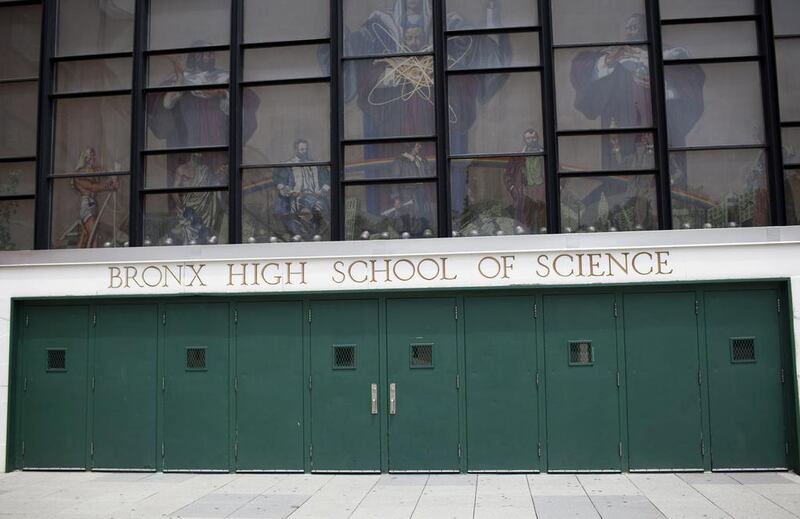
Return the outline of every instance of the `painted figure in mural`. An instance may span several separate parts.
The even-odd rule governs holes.
[[[412,237],[423,237],[426,230],[432,232],[433,215],[432,208],[425,185],[416,183],[393,184],[389,195],[390,207],[382,212],[382,216],[387,218],[391,227],[396,235],[402,235],[405,231]],[[408,144],[408,150],[393,160],[391,168],[393,177],[400,178],[429,178],[434,175],[429,163],[423,154],[423,145],[419,143]]]
[[[177,224],[170,230],[170,236],[174,242],[185,244],[192,244],[213,242],[213,237],[217,237],[223,231],[222,227],[225,214],[225,208],[222,191],[201,191],[199,192],[183,192],[172,194],[171,199],[174,204],[178,218]],[[222,166],[213,171],[203,159],[203,155],[198,153],[189,154],[189,160],[178,166],[175,172],[174,187],[185,188],[220,185],[227,182],[227,166]]]
[[[71,178],[71,185],[80,196],[80,207],[79,211],[80,227],[80,235],[77,248],[93,248],[98,246],[98,234],[97,230],[102,213],[104,212],[111,197],[115,197],[119,186],[115,177],[103,178],[92,176]],[[75,169],[76,173],[97,173],[101,171],[94,148],[86,148],[80,155]],[[110,191],[109,197],[104,201],[101,208],[98,204],[96,194]]]
[[[504,175],[504,185],[512,201],[512,209],[515,227],[520,225],[526,230],[532,230],[545,225],[546,220],[545,207],[545,183],[543,161],[541,157],[528,157],[520,156],[511,159]],[[533,129],[527,129],[523,134],[523,153],[540,153],[544,150],[541,145],[538,132]]]
[[[293,236],[299,236],[305,239],[312,239],[316,235],[322,236],[329,229],[330,213],[330,169],[324,166],[312,165],[304,165],[304,163],[313,162],[309,150],[309,142],[304,139],[299,139],[294,142],[294,156],[286,162],[297,165],[277,169],[273,178],[278,191],[277,212],[280,220],[284,222],[287,231]]]

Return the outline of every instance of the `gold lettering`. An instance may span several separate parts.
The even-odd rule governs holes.
[[[392,269],[395,277],[401,281],[408,281],[412,279],[416,273],[416,269],[414,265],[411,261],[404,259],[396,261]],[[409,276],[405,278],[398,274],[398,267],[401,263],[408,264],[411,268],[411,272]]]
[[[514,264],[515,256],[501,256],[503,268],[503,274],[502,278],[507,279],[509,278],[509,273],[513,268]]]
[[[648,275],[653,273],[653,268],[652,263],[653,255],[648,252],[639,252],[633,256],[631,263],[632,268],[637,274],[642,275]],[[637,259],[642,256],[647,256],[651,263],[649,270],[645,272],[640,271],[637,265]]]
[[[117,289],[123,287],[123,281],[121,275],[121,271],[119,267],[115,267],[111,266],[113,267],[109,267],[109,276],[110,274],[109,287],[107,288],[113,289]],[[118,284],[115,283],[115,279],[118,280]]]
[[[567,254],[560,254],[554,258],[553,263],[553,270],[558,276],[563,277],[568,277],[574,275],[574,266],[568,274],[563,274],[559,271],[558,267],[558,263],[561,258],[569,258],[574,264],[574,260],[571,255]]]
[[[537,258],[537,262],[539,266],[546,270],[542,271],[537,268],[536,274],[540,277],[544,278],[549,277],[550,273],[550,269],[546,262],[550,260],[548,255],[539,255]]]
[[[478,264],[478,271],[484,278],[489,279],[493,279],[500,275],[502,268],[500,261],[494,257],[490,256],[486,256],[481,259]],[[496,272],[487,274],[484,269],[484,263],[488,260],[495,265],[490,267],[494,270],[496,267]]]
[[[228,264],[229,270],[229,275],[228,286],[233,286],[234,284],[233,280],[234,276],[242,277],[241,278],[240,286],[247,286],[246,275],[247,263],[241,263],[242,271],[241,273],[234,272],[235,264]]]
[[[300,275],[300,284],[303,285],[307,284],[305,278],[305,266],[307,262],[299,262],[300,266],[300,272],[296,271],[294,272],[291,270],[292,266],[292,262],[286,262],[287,271],[286,274],[286,284],[291,286],[292,282],[292,275]]]
[[[662,267],[667,267],[668,263],[669,251],[656,251],[657,265],[657,274],[663,275],[667,275],[671,274],[675,271],[670,268],[669,272],[662,270]],[[667,256],[662,260],[662,255]]]
[[[138,271],[135,267],[129,266],[125,266],[125,288],[129,288],[129,284],[131,280],[137,285],[141,288],[145,287],[136,279]]]
[[[351,280],[356,283],[363,283],[367,282],[368,278],[368,274],[366,272],[368,265],[366,261],[361,260],[357,260],[352,262],[348,268],[348,274]],[[353,267],[357,264],[363,265],[365,271],[363,279],[355,279],[353,272]]]
[[[603,276],[603,273],[597,274],[595,272],[595,268],[600,268],[600,258],[603,256],[600,254],[594,253],[590,253],[587,255],[589,264],[589,277],[599,277]]]
[[[187,265],[192,272],[194,276],[192,280],[185,286],[190,287],[194,286],[194,282],[197,281],[199,282],[199,286],[203,287],[207,286],[203,281],[200,274],[202,270],[207,264],[200,264],[198,265],[190,264]]]
[[[629,270],[628,261],[629,252],[625,252],[621,254],[624,258],[624,263],[620,263],[616,258],[614,254],[610,253],[607,254],[608,260],[608,272],[606,275],[612,278],[614,275],[612,271],[612,263],[617,265],[622,272],[626,273],[627,275]]]
[[[578,269],[578,273],[576,277],[584,277],[583,270],[583,264],[582,257],[583,259],[583,254],[577,254],[576,257],[577,257]]]
[[[448,258],[444,257],[440,258],[442,266],[442,271],[441,269],[442,275],[441,280],[453,280],[457,279],[457,274],[452,277],[448,277],[447,274],[447,262]]]
[[[160,268],[156,266],[148,266],[143,270],[141,275],[142,279],[146,286],[153,288],[158,286],[161,284],[163,276]],[[156,272],[158,276],[157,281],[153,283],[148,282],[147,277],[148,272]]]
[[[391,282],[390,275],[390,260],[384,258],[385,269],[380,269],[376,268],[377,260],[370,260],[371,268],[371,275],[372,273],[371,282],[373,283],[377,282],[376,274],[381,273],[385,273],[385,282]]]
[[[336,261],[333,266],[335,273],[340,275],[341,279],[337,280],[334,275],[332,279],[335,283],[340,284],[344,282],[346,278],[344,271],[339,269],[344,268],[344,262],[340,261]]]
[[[418,263],[417,268],[418,273],[421,278],[427,281],[431,281],[435,279],[439,276],[440,268],[438,263],[435,259],[429,258],[424,258]],[[428,277],[423,274],[423,265],[427,262],[431,262],[434,266],[436,270],[431,277]]]
[[[280,274],[280,264],[272,262],[267,262],[261,270],[260,275],[263,281],[267,284],[273,286],[278,285],[282,282],[282,277]],[[275,275],[270,279],[267,278],[266,273],[267,269],[271,267],[277,271]]]

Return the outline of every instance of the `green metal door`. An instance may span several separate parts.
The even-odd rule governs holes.
[[[465,382],[466,400],[467,466],[469,471],[535,471],[539,469],[538,445],[538,426],[537,364],[533,297],[472,297],[465,300],[464,318],[465,322],[466,369]]]
[[[379,320],[377,300],[314,301],[311,308],[310,342],[311,352],[311,409],[312,431],[311,459],[313,471],[380,472],[380,410],[377,392],[379,385],[379,341],[378,334]]]
[[[698,334],[694,292],[629,294],[624,295],[626,364],[628,411],[629,456],[630,470],[668,470],[703,469],[702,441],[702,418]]]
[[[241,471],[303,471],[303,344],[302,301],[290,302],[258,302],[238,304],[236,332],[236,403],[237,429],[236,468]]]
[[[87,446],[87,372],[89,325],[88,306],[27,306],[25,310],[25,323],[23,346],[23,384],[22,467],[28,469],[81,469],[86,467]]]
[[[229,470],[229,305],[225,303],[209,303],[166,304],[165,359],[164,406],[164,470]]]
[[[613,294],[547,295],[543,297],[544,339],[545,343],[548,471],[616,471],[621,469],[621,450],[619,417],[618,366]]]
[[[96,307],[94,362],[94,373],[92,387],[93,409],[93,436],[94,450],[92,467],[104,469],[140,469],[155,470],[157,466],[157,386],[158,309],[156,304],[103,304]]]
[[[712,469],[783,468],[787,466],[782,382],[783,378],[776,291],[764,290],[709,291],[705,295],[706,341],[708,346],[711,444]]]
[[[387,301],[387,328],[389,397],[382,400],[389,403],[389,468],[392,472],[415,471],[459,471],[458,388],[456,302],[453,298],[426,299],[392,299]]]

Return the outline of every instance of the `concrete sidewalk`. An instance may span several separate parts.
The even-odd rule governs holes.
[[[0,475],[0,518],[72,519],[181,517],[198,518],[391,519],[498,519],[505,518],[576,519],[591,518],[614,519],[688,518],[785,519],[800,517],[800,477],[792,473],[751,473],[563,475],[308,475],[83,473],[18,472]]]

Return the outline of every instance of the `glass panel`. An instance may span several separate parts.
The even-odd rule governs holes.
[[[61,62],[56,63],[56,76],[57,80],[56,89],[58,93],[123,89],[130,89],[132,82],[132,58],[114,58],[116,59],[88,60]]]
[[[482,69],[488,68],[537,66],[540,62],[539,39],[538,33],[527,33],[462,35],[449,37],[447,41],[448,61],[448,69],[453,70]]]
[[[230,39],[230,17],[231,11],[230,0],[150,0],[149,39],[149,49],[160,49],[194,47],[229,44]]]
[[[305,45],[252,49],[245,50],[244,59],[244,81],[259,81],[318,77],[327,77],[330,73],[330,45]]]
[[[558,129],[581,129],[646,127],[652,125],[650,82],[648,52],[645,46],[612,46],[603,48],[559,49],[555,50],[555,81],[559,86],[556,96]]]
[[[330,2],[326,0],[244,0],[244,43],[263,42],[290,41],[308,39],[328,38],[329,34]]]
[[[150,189],[181,187],[198,187],[227,186],[229,173],[228,168],[228,154],[224,152],[211,152],[207,153],[188,153],[157,155],[149,155],[145,157],[145,188]]]
[[[34,200],[8,200],[6,201],[0,201],[0,250],[22,250],[33,249],[34,233],[34,217],[35,205]]]
[[[406,142],[404,143],[384,143],[349,146],[345,147],[345,163],[344,180],[350,180],[408,177],[436,177],[436,155],[435,142]]]
[[[553,32],[554,44],[604,43],[602,42],[614,43],[628,41],[643,42],[648,40],[644,0],[556,0],[551,2],[552,8]]]
[[[793,169],[791,170],[785,170],[784,174],[785,182],[786,210],[787,224],[792,225],[800,225],[800,170]],[[0,215],[2,211],[0,208]]]
[[[655,175],[637,175],[632,176],[582,177],[560,179],[561,220],[562,232],[625,231],[654,229],[658,228]]]
[[[432,21],[431,0],[344,0],[344,56],[362,56],[384,54],[428,52],[433,52],[432,35]]]
[[[670,170],[672,194],[673,227],[678,228],[690,228],[769,225],[769,204],[766,157],[762,150],[719,150],[713,151],[675,152],[670,154]]]
[[[62,99],[56,101],[55,112],[54,166],[53,174],[110,172],[127,171],[129,167],[130,149],[130,133],[131,101],[129,96],[101,97]]]
[[[559,171],[564,172],[586,172],[608,170],[642,170],[655,168],[653,133],[638,133],[636,134],[620,134],[559,137],[559,158],[560,162]]]
[[[242,220],[244,240],[248,242],[264,242],[317,241],[330,239],[330,169],[326,166],[294,166],[294,167],[260,169],[247,169],[242,172],[243,209]]]
[[[781,120],[786,121],[800,121],[800,38],[790,40],[776,40],[775,44],[780,110]]]
[[[774,34],[779,35],[800,34],[800,4],[795,0],[772,0],[773,18],[773,26]]]
[[[728,63],[697,65],[678,65],[665,67],[666,102],[669,142],[670,147],[764,144],[764,129],[759,64],[749,63]]]
[[[36,162],[10,162],[8,163],[0,163],[0,195],[31,195],[35,193],[36,189],[35,179],[36,175]]]
[[[731,22],[726,23],[691,24],[683,25],[665,25],[662,29],[662,38],[664,42],[664,60],[677,59],[725,57],[754,56],[759,55],[755,22]]]
[[[452,227],[455,235],[471,236],[509,234],[524,234],[546,232],[546,201],[544,159],[540,157],[497,157],[491,158],[451,160],[451,183]]]
[[[230,53],[226,51],[208,52],[198,51],[193,53],[183,54],[155,55],[148,58],[148,79],[147,86],[152,87],[164,86],[222,84],[229,82],[229,61]]]
[[[435,131],[434,105],[435,99],[433,72],[433,57],[429,56],[356,61],[347,62],[344,69],[344,93],[346,102],[344,112],[344,131],[346,139],[372,138],[433,135]]]
[[[328,83],[311,83],[307,84],[279,85],[248,88],[244,88],[245,100],[251,98],[250,104],[258,108],[252,113],[248,113],[244,122],[243,135],[244,139],[243,156],[243,163],[250,164],[319,161],[328,161],[330,156],[330,88]]]
[[[85,176],[66,179],[54,179],[53,184],[52,230],[51,243],[52,248],[73,248],[118,247],[124,246],[128,243],[129,201],[129,176]]]
[[[538,11],[535,1],[527,0],[492,0],[488,1],[462,0],[448,0],[446,22],[447,30],[474,29],[528,26],[539,26]]]
[[[450,154],[478,153],[527,152],[533,153],[542,151],[538,136],[542,131],[540,76],[538,72],[523,73],[459,75],[450,77],[448,83]]]
[[[57,54],[61,56],[131,51],[133,46],[135,7],[135,0],[110,0],[106,1],[90,0],[59,0]]]
[[[0,84],[0,157],[29,156],[35,155],[36,148],[38,81],[20,83]]]
[[[782,135],[783,157],[784,164],[800,164],[800,128],[782,128]]]
[[[436,183],[432,182],[422,183],[410,183],[352,186],[345,186],[345,240],[364,239],[387,239],[433,237],[438,233],[437,222]]]
[[[187,245],[228,243],[228,191],[222,191],[185,192],[165,194],[146,195],[144,205],[145,246],[154,245]]]
[[[146,144],[148,149],[159,149],[204,146],[227,145],[228,141],[229,107],[229,91],[225,88],[151,93],[146,96],[147,112],[147,133]]]
[[[32,5],[30,6],[4,7],[0,13],[0,80],[5,79],[31,77],[39,77],[39,58],[41,33],[41,5]]]
[[[660,0],[660,13],[662,19],[691,18],[699,18],[728,16],[751,15],[755,14],[754,0],[703,0],[701,3],[696,0]]]

